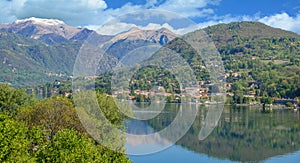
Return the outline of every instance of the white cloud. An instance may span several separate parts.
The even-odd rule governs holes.
[[[193,24],[187,27],[183,28],[175,29],[170,25],[167,23],[165,23],[161,25],[161,24],[150,23],[146,26],[138,26],[138,28],[145,30],[157,30],[163,28],[165,28],[171,31],[176,34],[182,35],[189,32],[194,31],[198,29],[200,29],[200,27],[195,24]]]
[[[167,0],[166,2],[155,8],[156,9],[160,9],[174,12],[186,17],[202,17],[207,16],[214,13],[214,11],[213,10],[209,8],[204,8],[208,5],[216,5],[218,4],[220,0]]]
[[[133,27],[137,27],[135,24],[131,24],[119,22],[120,23],[111,24],[103,26],[95,26],[90,29],[92,29],[97,31],[97,33],[105,35],[114,35],[124,31],[128,31],[129,29]]]
[[[60,19],[72,25],[77,25],[86,24],[92,22],[94,17],[100,17],[100,13],[108,7],[104,0],[44,0],[20,0],[6,1],[0,1],[0,7],[6,11],[1,13],[1,17],[0,19],[1,23],[9,23],[17,19],[22,19],[31,17],[48,18]]]
[[[156,0],[147,0],[147,1],[145,5],[146,8],[152,8],[159,2]]]
[[[105,35],[115,35],[125,31],[127,31],[134,27],[136,27],[143,30],[157,30],[163,28],[165,28],[171,31],[176,34],[181,35],[194,31],[201,28],[196,24],[191,24],[191,25],[184,28],[173,29],[175,28],[170,25],[171,24],[166,23],[162,24],[150,23],[145,26],[139,26],[135,24],[126,23],[122,22],[116,22],[118,23],[103,25],[105,26],[87,26],[87,28],[97,31],[97,33]]]
[[[234,16],[230,15],[218,16],[211,17],[210,21],[203,22],[198,24],[201,28],[203,28],[214,25],[222,23],[227,23],[245,21],[257,21],[263,23],[272,27],[290,31],[300,34],[300,14],[299,14],[294,17],[291,16],[285,12],[277,14],[276,14],[269,16],[262,17],[258,14],[253,15],[253,16],[246,15],[242,16]]]
[[[143,29],[149,29],[154,30],[162,28],[167,28],[174,32],[178,34],[182,34],[188,32],[186,31],[191,31],[191,27],[194,27],[196,23],[189,19],[185,18],[178,14],[173,12],[158,10],[140,10],[136,5],[138,12],[128,13],[123,15],[117,16],[116,12],[120,12],[117,10],[112,10],[109,12],[113,12],[116,14],[116,18],[112,17],[112,20],[104,23],[104,26],[100,25],[90,25],[86,27],[93,29],[97,29],[98,33],[103,34],[116,34],[121,32],[126,31],[133,27],[137,27]],[[127,7],[131,4],[128,4],[122,7]]]
[[[119,8],[113,9],[109,9],[105,10],[105,14],[112,15],[110,16],[116,17],[124,14],[138,11],[143,10],[144,10],[144,7],[140,5],[133,5],[130,3],[128,3]]]
[[[130,12],[138,10],[152,9],[170,11],[170,12],[174,12],[183,16],[188,17],[202,17],[207,15],[213,13],[213,10],[209,8],[205,8],[209,5],[217,5],[219,4],[221,0],[166,0],[165,2],[161,3],[160,4],[158,0],[147,0],[145,5],[133,5],[130,3],[128,3],[122,7],[116,10],[113,11],[115,12],[120,11],[128,11]]]
[[[88,8],[93,9],[103,9],[107,8],[107,6],[105,2],[106,1],[100,0],[82,0],[81,3],[85,4]]]
[[[19,0],[9,1],[3,0],[1,1],[0,2],[0,6],[1,10],[0,17],[0,23],[8,23],[13,21],[17,19],[14,13],[15,13],[22,9],[26,0]]]
[[[261,22],[273,27],[291,31],[298,33],[300,33],[300,14],[296,15],[298,16],[293,17],[284,12],[283,13],[277,14],[271,16],[267,16],[260,19],[258,20]]]
[[[258,21],[256,20],[260,19],[258,14],[256,14],[253,16],[244,15],[242,16],[233,16],[229,14],[228,15],[220,16],[215,16],[211,17],[211,20],[204,22],[198,23],[198,25],[200,28],[204,28],[210,26],[222,23],[227,24],[233,22],[250,21]]]
[[[213,10],[209,8],[205,8],[207,5],[212,4],[214,5],[221,0],[167,0],[162,3],[157,0],[147,0],[145,5],[133,5],[132,3],[128,3],[119,8],[115,9],[111,9],[107,8],[107,5],[104,0],[35,0],[15,0],[11,1],[3,0],[0,3],[0,7],[2,8],[0,20],[0,23],[10,23],[17,19],[22,19],[32,17],[46,18],[59,19],[64,21],[68,24],[77,26],[98,25],[102,24],[111,18],[113,18],[123,14],[138,11],[149,9],[154,9],[171,11],[186,17],[201,17],[213,14]]]

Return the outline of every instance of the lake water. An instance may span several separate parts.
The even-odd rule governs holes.
[[[167,104],[164,108],[160,114],[156,115],[148,115],[151,113],[153,114],[157,112],[143,112],[145,109],[137,112],[139,119],[143,113],[148,117],[155,117],[149,120],[137,120],[131,119],[127,124],[127,133],[134,134],[136,137],[130,137],[127,141],[126,147],[129,154],[129,158],[134,162],[140,163],[155,162],[252,162],[300,162],[300,115],[292,111],[274,111],[270,113],[261,113],[258,108],[248,107],[241,107],[225,106],[219,121],[208,137],[203,140],[199,140],[199,133],[205,122],[205,118],[209,109],[213,109],[205,106],[192,106],[197,109],[197,115],[189,117],[183,113],[185,112],[194,113],[190,110],[176,104]],[[175,131],[184,130],[186,125],[176,124],[177,128],[170,130],[171,134],[161,134],[159,132],[172,125],[173,121],[180,116],[193,120],[193,122],[183,137],[176,141],[175,137],[177,136]],[[188,123],[186,120],[180,119],[181,123]],[[151,135],[152,133],[153,137],[142,137],[145,135]]]

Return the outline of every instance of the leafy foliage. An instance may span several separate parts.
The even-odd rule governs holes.
[[[294,33],[272,28],[260,23],[248,22],[242,22],[240,23],[222,24],[206,28],[205,30],[215,43],[223,59],[225,68],[229,72],[240,73],[240,78],[232,77],[228,78],[228,82],[233,82],[243,86],[233,91],[239,91],[244,95],[252,89],[247,86],[248,82],[254,82],[252,81],[260,82],[259,88],[255,88],[254,90],[258,96],[265,96],[285,98],[286,97],[294,98],[300,95],[299,88],[300,58],[299,54],[300,46],[300,36]]]
[[[82,135],[78,134],[75,130],[63,130],[59,132],[54,136],[52,141],[51,142],[47,142],[44,147],[45,147],[38,155],[38,161],[41,162],[45,161],[45,160],[53,162],[109,162],[109,156],[104,154],[105,155],[101,155],[98,147],[94,145],[94,143],[92,139],[86,138]],[[128,162],[128,161],[123,155],[123,160],[119,158],[121,162]]]
[[[1,162],[5,161],[14,162],[24,162],[29,160],[30,158],[29,150],[30,141],[27,135],[28,129],[23,123],[17,122],[4,115],[0,115],[0,152],[0,160]]]
[[[119,151],[124,151],[125,135],[120,132],[125,130],[123,122],[128,117],[121,112],[126,111],[130,113],[125,107],[120,106],[118,107],[115,103],[114,99],[105,95],[107,94],[101,94],[90,91],[81,91],[73,95],[74,101],[76,105],[77,112],[80,118],[80,119],[88,133],[94,138],[101,144],[106,147]]]
[[[46,99],[42,99],[38,101],[31,101],[31,105],[27,105],[23,99],[31,98],[25,94],[20,98],[21,102],[17,100],[2,100],[2,107],[4,103],[7,108],[12,108],[16,106],[20,108],[16,114],[11,114],[9,117],[6,113],[0,112],[0,161],[3,162],[131,162],[122,151],[116,152],[103,146],[91,138],[86,132],[77,116],[73,103],[67,97],[57,96]],[[113,99],[107,100],[105,95],[99,95],[98,98],[101,106],[103,110],[112,122],[120,128],[124,128],[122,121],[124,117],[118,113],[118,108],[110,102]],[[17,92],[23,95],[24,91],[11,88],[7,85],[2,87],[0,94],[8,96]],[[112,140],[119,142],[120,148],[123,148],[124,142],[122,138],[116,135]],[[20,96],[12,96],[16,98]]]
[[[16,118],[23,121],[30,127],[35,126],[44,126],[46,130],[49,134],[50,139],[59,131],[66,129],[74,129],[84,134],[85,130],[77,116],[76,110],[70,100],[66,98],[62,97],[58,95],[59,96],[52,97],[47,99],[43,99],[30,106],[24,107],[20,112]]]
[[[5,85],[0,85],[0,112],[7,112],[8,114],[12,114],[16,113],[18,109],[22,106],[26,104],[28,104],[33,101],[32,97],[28,96],[27,95],[25,91],[26,90],[12,88],[8,85],[7,84]]]

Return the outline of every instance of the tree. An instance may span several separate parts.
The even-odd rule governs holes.
[[[167,103],[173,103],[174,101],[175,100],[173,95],[169,96],[168,95],[166,99]]]
[[[130,161],[122,150],[116,152],[104,146],[90,137],[82,126],[77,116],[75,108],[69,99],[61,96],[57,96],[48,99],[44,99],[37,101],[31,106],[25,106],[21,108],[17,115],[13,117],[0,113],[0,162],[82,162],[130,162]],[[104,95],[100,95],[98,98],[101,102],[100,106],[112,123],[124,129],[123,120],[124,116],[119,113],[115,104],[112,98],[108,98]],[[112,142],[119,142],[120,148],[121,150],[124,146],[124,138],[119,135],[115,135],[114,137],[110,138]],[[100,134],[104,132],[110,132],[103,122],[99,126],[104,128],[104,130],[100,130]]]
[[[295,105],[291,102],[287,102],[285,105],[288,107],[293,107]]]
[[[234,94],[233,99],[236,104],[242,104],[244,101],[244,97],[242,92],[240,91],[236,91]]]
[[[56,96],[51,98],[45,99],[37,102],[31,106],[23,107],[20,112],[17,116],[17,119],[24,121],[29,127],[36,126],[42,126],[47,130],[50,139],[59,131],[65,129],[74,129],[84,134],[85,130],[80,121],[78,117],[75,109],[73,105],[70,100],[65,97],[60,96]]]
[[[31,158],[28,149],[31,143],[27,136],[28,128],[22,123],[15,121],[7,116],[3,115],[0,115],[0,162],[25,162],[30,160]]]
[[[89,134],[102,145],[111,149],[117,150],[122,153],[124,152],[125,136],[121,131],[125,131],[124,120],[126,120],[131,113],[130,109],[126,106],[121,103],[116,104],[114,99],[105,95],[107,94],[102,94],[91,91],[80,91],[73,94],[74,101],[76,106],[76,110],[79,116],[82,123]]]
[[[242,91],[243,86],[239,83],[237,82],[232,84],[232,89],[231,87],[232,91]]]
[[[53,140],[46,143],[45,147],[38,155],[38,162],[48,161],[55,162],[103,162],[109,159],[104,155],[100,155],[98,148],[94,145],[93,140],[84,137],[84,136],[73,130],[66,129],[66,130],[59,131],[53,138]]]
[[[272,104],[273,102],[272,98],[270,97],[262,97],[261,99],[261,103],[268,104]]]
[[[52,140],[45,143],[41,149],[37,153],[37,162],[94,162],[130,162],[126,155],[122,153],[118,153],[105,148],[100,145],[97,145],[93,139],[89,138],[84,134],[79,133],[74,130],[66,129],[58,132],[54,135]]]
[[[144,96],[146,95],[138,94],[135,99],[136,99],[136,102],[149,102],[150,101],[149,97]]]
[[[24,89],[18,89],[12,88],[8,85],[7,84],[5,85],[0,85],[0,112],[6,112],[9,114],[15,114],[20,107],[24,105],[33,101],[33,99],[32,97],[27,95]]]

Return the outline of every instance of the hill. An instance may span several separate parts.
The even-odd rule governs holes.
[[[205,28],[204,30],[212,39],[221,55],[226,72],[225,76],[228,83],[228,90],[234,94],[233,99],[235,103],[248,103],[257,100],[255,97],[262,97],[292,98],[300,96],[300,53],[300,36],[297,34],[279,29],[273,28],[258,22],[235,22],[237,23],[221,24]],[[194,52],[192,48],[185,44],[182,40],[178,39],[168,45],[170,47],[174,50],[185,55],[183,55],[193,66],[200,59],[194,58]],[[200,71],[197,75],[200,80],[205,80],[207,76],[206,74]],[[199,31],[195,31],[194,33],[201,32]]]
[[[56,79],[60,76],[66,78],[72,71],[72,67],[74,64],[75,57],[80,46],[75,43],[63,43],[58,45],[52,46],[31,38],[27,38],[21,35],[7,32],[0,32],[0,58],[1,62],[0,66],[1,72],[0,81],[3,82],[10,83],[14,86],[25,86],[27,85],[44,83],[52,78]]]
[[[226,45],[231,44],[237,40],[239,40],[237,38],[241,39],[242,41],[251,40],[258,40],[267,38],[280,37],[285,37],[300,38],[298,34],[280,29],[271,27],[259,22],[233,22],[235,23],[224,24],[220,24],[208,27],[203,29],[213,40],[218,47],[222,45]]]
[[[291,98],[300,96],[300,82],[299,78],[300,70],[300,37],[298,34],[270,27],[261,23],[253,22],[243,22],[239,23],[233,23],[225,25],[224,24],[206,28],[205,30],[215,43],[224,61],[225,69],[229,72],[234,72],[240,75],[238,79],[230,77],[226,81],[235,83],[232,88],[236,95],[240,92],[245,95],[249,94],[249,91],[254,91],[256,96],[265,96],[283,98],[291,97]],[[249,82],[261,83],[257,85],[257,89],[249,88]]]
[[[237,22],[228,24],[220,24],[203,29],[213,41],[222,58],[225,71],[223,75],[228,83],[226,87],[229,95],[228,100],[232,103],[243,103],[262,102],[267,98],[294,98],[300,96],[300,36],[297,34],[268,26],[257,22]],[[179,86],[170,72],[161,69],[157,67],[145,67],[135,74],[130,85],[131,89],[138,90],[144,90],[148,91],[155,86],[162,86],[169,93],[180,93]],[[202,83],[201,87],[208,88],[212,87],[209,82],[209,74],[206,70],[206,66],[202,59],[196,52],[193,48],[180,38],[177,38],[164,45],[180,54],[186,59],[194,71],[198,79]],[[198,30],[187,34],[193,36],[201,35],[202,31]],[[206,98],[208,93],[200,95],[200,98]],[[201,41],[201,38],[196,38],[196,41]],[[167,84],[172,82],[173,85]]]

